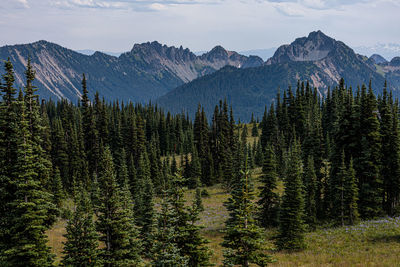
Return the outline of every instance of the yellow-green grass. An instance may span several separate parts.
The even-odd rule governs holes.
[[[272,255],[278,260],[273,266],[345,266],[400,266],[400,218],[382,219],[373,221],[363,222],[352,227],[342,227],[334,229],[320,230],[306,234],[306,240],[308,248],[300,252],[289,253],[285,252],[278,252]]]
[[[66,232],[65,228],[67,223],[66,224],[66,220],[62,219],[59,219],[47,233],[48,239],[48,244],[51,248],[52,254],[53,252],[56,256],[56,260],[55,262],[57,265],[60,261],[62,256],[63,247],[63,243],[67,239],[63,236]]]

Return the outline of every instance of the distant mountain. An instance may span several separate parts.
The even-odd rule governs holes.
[[[369,59],[373,61],[373,63],[378,64],[386,63],[388,62],[385,58],[380,55],[376,54],[373,54]]]
[[[158,97],[166,93],[170,90],[203,75],[211,73],[227,65],[231,65],[243,68],[259,66],[264,63],[260,57],[247,57],[234,52],[228,51],[219,46],[200,56],[196,56],[188,49],[170,47],[154,42],[134,45],[131,51],[122,54],[118,57],[111,56],[101,52],[96,52],[89,56],[77,52],[46,41],[39,41],[29,44],[0,47],[0,60],[10,58],[14,66],[16,75],[16,85],[22,87],[24,83],[24,73],[27,60],[31,56],[33,66],[36,71],[36,85],[38,86],[40,95],[45,98],[66,98],[74,102],[80,98],[82,73],[86,74],[88,81],[89,92],[92,97],[96,90],[108,100],[120,99],[138,102],[145,102]]]
[[[263,62],[261,58],[252,56],[248,57],[239,54],[235,52],[225,50],[222,46],[215,46],[212,50],[199,56],[197,56],[188,49],[169,47],[156,42],[150,43],[136,44],[130,52],[124,53],[119,57],[128,61],[133,65],[153,75],[162,70],[167,70],[179,77],[184,82],[188,82],[203,75],[211,73],[227,65],[243,68],[262,66]]]
[[[400,44],[390,43],[384,44],[380,43],[373,46],[362,46],[354,47],[354,49],[357,53],[369,56],[374,54],[378,54],[389,60],[393,59],[392,58],[400,56]]]
[[[266,49],[257,49],[241,51],[239,53],[243,55],[248,56],[253,55],[261,57],[262,59],[266,61],[271,57],[272,57],[277,48],[268,48]]]
[[[98,52],[95,50],[86,49],[82,50],[76,50],[76,52],[86,55],[92,55],[96,52]],[[101,52],[108,55],[118,57],[123,53],[119,52],[114,52],[102,51],[98,51]]]
[[[205,76],[177,88],[158,99],[159,104],[169,110],[176,112],[187,111],[193,115],[199,101],[210,114],[218,100],[226,98],[233,106],[235,113],[235,117],[244,120],[249,119],[252,112],[260,117],[264,110],[264,106],[271,104],[279,87],[285,91],[289,85],[296,86],[298,80],[309,81],[311,85],[318,88],[321,95],[325,94],[328,87],[336,85],[340,78],[344,78],[348,86],[356,87],[371,80],[374,89],[379,90],[383,87],[385,79],[389,77],[389,86],[393,89],[399,88],[400,83],[395,73],[398,69],[394,65],[397,61],[389,63],[386,67],[368,62],[368,58],[357,54],[349,47],[343,43],[327,36],[320,31],[310,33],[307,37],[299,38],[290,44],[279,47],[273,56],[266,62],[264,66],[242,70],[229,67],[224,68],[214,74]]]

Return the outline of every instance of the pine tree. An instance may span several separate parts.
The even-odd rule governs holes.
[[[11,224],[9,231],[11,238],[9,246],[4,252],[3,250],[5,261],[7,266],[51,266],[53,262],[53,256],[50,252],[50,248],[46,245],[47,241],[45,232],[55,222],[55,213],[56,209],[51,200],[51,195],[43,190],[39,180],[37,171],[34,160],[40,155],[35,154],[32,147],[33,141],[28,128],[29,124],[25,116],[25,105],[21,90],[17,103],[17,109],[19,116],[17,122],[19,138],[17,144],[17,156],[14,160],[14,168],[11,177],[14,177],[12,185],[15,190],[12,201],[9,204],[12,211]]]
[[[105,247],[102,251],[101,256],[105,266],[109,266],[132,265],[139,264],[141,260],[138,252],[140,245],[137,240],[137,233],[133,223],[133,210],[131,198],[126,183],[121,191],[117,184],[113,161],[109,147],[106,147],[102,155],[101,168],[99,177],[99,181],[101,192],[99,214],[97,225],[97,230],[100,234],[100,241],[105,242]]]
[[[258,137],[259,135],[258,130],[258,126],[256,122],[254,120],[252,128],[252,137]]]
[[[154,190],[152,181],[150,177],[147,155],[147,154],[142,155],[139,163],[137,179],[137,186],[134,191],[135,193],[135,216],[137,224],[140,229],[140,236],[143,241],[143,251],[145,255],[150,252],[152,245],[155,219],[154,202]]]
[[[397,207],[400,195],[400,150],[399,127],[398,115],[396,111],[393,107],[392,99],[388,95],[386,88],[386,82],[379,110],[381,117],[380,130],[382,138],[382,155],[381,164],[382,166],[381,171],[384,187],[384,209],[388,215],[394,215],[395,211]]]
[[[58,167],[56,167],[54,172],[53,175],[52,191],[51,191],[53,194],[53,202],[56,206],[57,208],[61,208],[61,204],[63,199],[64,199],[64,192],[61,181],[60,173]]]
[[[362,87],[361,104],[361,120],[362,130],[360,138],[361,138],[361,151],[360,156],[357,160],[357,166],[355,166],[359,180],[359,186],[360,190],[359,197],[359,206],[361,217],[366,218],[372,218],[382,214],[383,181],[380,175],[381,149],[381,138],[379,130],[380,125],[378,120],[376,100],[371,87],[369,89],[367,94],[365,86]]]
[[[156,231],[155,244],[153,251],[154,255],[153,261],[155,266],[210,266],[209,260],[210,253],[206,245],[207,241],[201,237],[200,232],[201,227],[197,225],[199,209],[197,205],[193,203],[192,207],[186,207],[183,192],[183,188],[184,180],[178,171],[175,176],[171,177],[171,187],[165,193],[163,199],[161,212],[158,216],[158,230]]]
[[[197,152],[194,147],[194,150],[192,154],[192,158],[190,166],[190,178],[188,182],[188,187],[193,189],[199,186],[200,186],[201,182],[200,180],[201,176],[201,167],[200,160],[197,154]]]
[[[344,214],[346,210],[344,195],[345,197],[345,181],[347,178],[348,173],[347,172],[345,162],[345,156],[344,151],[342,151],[341,162],[340,166],[337,168],[337,173],[332,175],[331,188],[331,195],[332,207],[331,216],[338,224],[345,225],[345,216]]]
[[[225,204],[230,214],[229,218],[226,222],[226,232],[222,246],[225,248],[224,253],[224,266],[230,266],[239,265],[249,267],[251,263],[261,266],[265,266],[272,261],[269,255],[264,254],[263,237],[261,228],[257,226],[255,218],[256,212],[256,206],[254,202],[254,191],[253,186],[249,172],[247,169],[247,163],[240,176],[234,185],[231,195],[226,204]]]
[[[9,230],[12,224],[12,213],[9,204],[12,201],[15,189],[12,183],[12,174],[14,170],[14,165],[17,158],[17,148],[19,136],[18,131],[16,102],[15,98],[16,90],[14,87],[14,82],[15,80],[13,66],[9,59],[4,64],[5,74],[2,75],[3,81],[0,85],[3,101],[0,101],[0,264],[1,262],[1,256],[11,243],[11,236]]]
[[[176,225],[177,219],[170,208],[169,202],[166,198],[162,198],[161,206],[161,210],[157,217],[157,229],[154,235],[154,241],[152,251],[152,266],[159,267],[189,266],[187,256],[182,256],[181,251],[177,246],[175,239],[178,232]]]
[[[276,161],[274,152],[272,146],[267,146],[265,154],[265,158],[262,170],[263,176],[262,174],[261,181],[262,185],[259,187],[260,191],[260,199],[258,202],[260,209],[259,219],[260,223],[263,227],[274,226],[278,226],[279,197],[276,191],[277,187],[277,182],[278,176],[276,170]]]
[[[344,185],[344,202],[345,206],[344,219],[345,223],[348,224],[352,225],[356,223],[358,221],[359,217],[358,207],[357,203],[358,199],[358,193],[357,180],[355,175],[355,171],[353,167],[353,161],[351,158],[350,161]]]
[[[188,255],[188,266],[213,266],[210,262],[210,258],[212,253],[206,245],[209,241],[205,239],[201,236],[200,231],[202,228],[197,225],[199,218],[199,213],[204,210],[201,201],[200,189],[197,187],[196,194],[196,198],[191,207],[187,209],[188,216],[188,220],[185,231],[187,232],[188,239],[186,242],[185,247],[182,251]]]
[[[95,215],[98,216],[98,211],[101,205],[100,195],[101,195],[99,182],[96,174],[94,174],[93,177],[91,184],[90,190],[90,194],[91,204],[92,204]]]
[[[194,201],[195,209],[199,212],[205,211],[204,210],[204,206],[202,200],[201,190],[198,186],[196,189],[195,196],[195,203]]]
[[[68,155],[68,151],[67,144],[65,140],[64,131],[61,120],[58,118],[53,121],[52,132],[52,153],[53,165],[59,168],[61,178],[63,186],[67,189],[70,189],[72,186],[72,182],[69,169]]]
[[[66,234],[63,236],[67,239],[64,245],[64,255],[62,262],[64,266],[102,266],[99,256],[98,245],[98,239],[99,237],[96,231],[94,220],[94,215],[91,203],[88,195],[82,186],[80,186],[75,201],[76,208],[72,216],[68,221],[66,228]]]
[[[186,207],[185,203],[183,187],[184,181],[178,172],[171,180],[172,185],[168,192],[168,197],[172,213],[176,218],[177,236],[176,234],[175,240],[182,256],[187,257],[189,266],[210,266],[209,262],[210,254],[206,245],[207,241],[201,237],[200,232],[201,227],[197,226],[196,223],[198,220],[198,211],[195,205],[191,208]]]
[[[304,173],[305,196],[305,220],[304,220],[311,229],[314,229],[317,223],[316,214],[317,216],[316,203],[317,178],[316,176],[314,166],[314,160],[312,156],[308,156],[307,163]]]
[[[83,73],[82,86],[83,92],[81,101],[82,105],[82,123],[85,149],[89,165],[89,173],[91,174],[94,172],[98,173],[98,163],[100,160],[100,156],[98,132],[96,128],[95,118],[94,115],[93,108],[90,103],[89,97],[88,96],[87,83],[85,75]]]
[[[49,159],[49,155],[46,155],[46,151],[42,147],[43,142],[42,138],[43,132],[45,129],[42,124],[40,114],[39,107],[39,98],[36,94],[37,88],[33,84],[35,77],[35,72],[32,67],[30,58],[28,58],[27,67],[26,72],[25,70],[26,84],[24,90],[25,94],[24,96],[24,100],[26,108],[26,117],[28,124],[28,129],[30,133],[32,141],[32,147],[34,159],[35,171],[37,172],[38,178],[42,186],[48,189],[51,187],[51,182],[50,178],[52,167],[51,161]]]
[[[300,156],[301,155],[300,146],[297,140],[295,139],[292,145],[288,165],[288,169],[286,170],[285,189],[281,207],[279,220],[280,220],[279,234],[277,240],[277,245],[279,249],[297,250],[305,247],[304,238],[304,202],[302,176],[302,164]]]

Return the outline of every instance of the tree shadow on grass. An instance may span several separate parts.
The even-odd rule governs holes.
[[[378,243],[388,243],[395,242],[400,243],[400,235],[394,235],[392,236],[382,236],[371,238],[371,242]]]

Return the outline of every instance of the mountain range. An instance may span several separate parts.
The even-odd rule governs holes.
[[[39,94],[45,98],[67,98],[75,103],[80,97],[82,73],[85,73],[88,81],[88,89],[91,96],[97,91],[108,100],[122,99],[137,102],[145,102],[158,97],[178,86],[204,75],[212,73],[226,65],[230,65],[240,68],[255,67],[263,65],[263,60],[255,56],[244,56],[217,46],[210,51],[198,57],[188,49],[169,47],[156,42],[135,44],[131,51],[123,53],[118,57],[113,56],[100,52],[96,52],[91,55],[86,55],[43,40],[31,44],[4,46],[0,48],[0,59],[10,59],[14,66],[17,86],[22,87],[24,83],[24,73],[28,57],[30,57],[36,73],[35,85],[39,88]]]
[[[290,86],[295,87],[298,81],[309,81],[312,86],[317,87],[321,96],[325,95],[329,86],[335,86],[343,76],[347,85],[355,87],[371,81],[374,90],[379,93],[383,87],[385,80],[387,80],[389,88],[394,90],[397,95],[400,87],[400,69],[398,65],[400,58],[394,58],[391,62],[382,61],[378,55],[370,58],[357,54],[349,47],[343,43],[327,36],[320,31],[311,32],[307,37],[298,38],[290,44],[280,46],[271,58],[267,60],[263,66],[246,69],[239,69],[232,67],[226,67],[215,73],[200,78],[177,88],[158,99],[160,105],[173,112],[179,112],[184,111],[194,115],[198,103],[202,104],[208,114],[212,114],[215,104],[221,99],[225,98],[234,106],[235,116],[245,120],[249,119],[252,113],[258,117],[262,116],[265,105],[269,105],[274,99],[279,88],[285,90]]]
[[[216,46],[210,51],[196,55],[188,49],[166,46],[155,41],[134,45],[131,51],[123,53],[117,57],[100,52],[86,51],[87,55],[74,51],[46,41],[40,41],[29,44],[0,47],[0,59],[10,58],[14,66],[17,86],[22,87],[24,83],[24,70],[29,56],[36,71],[36,83],[43,98],[67,98],[75,103],[80,97],[82,73],[86,73],[90,97],[97,91],[108,100],[130,100],[137,102],[155,101],[161,106],[173,112],[187,112],[193,116],[198,103],[202,104],[210,115],[219,100],[225,98],[234,106],[235,118],[248,119],[253,112],[256,116],[261,116],[265,106],[272,102],[279,88],[283,90],[296,85],[298,80],[309,81],[312,86],[317,87],[321,96],[325,94],[328,88],[337,84],[343,76],[348,86],[358,86],[371,80],[374,90],[379,93],[385,81],[388,81],[389,88],[398,94],[400,86],[400,57],[396,57],[389,61],[377,54],[367,57],[356,53],[349,46],[326,35],[320,31],[315,31],[304,37],[298,38],[290,44],[280,46],[265,63],[259,56],[244,55]]]

